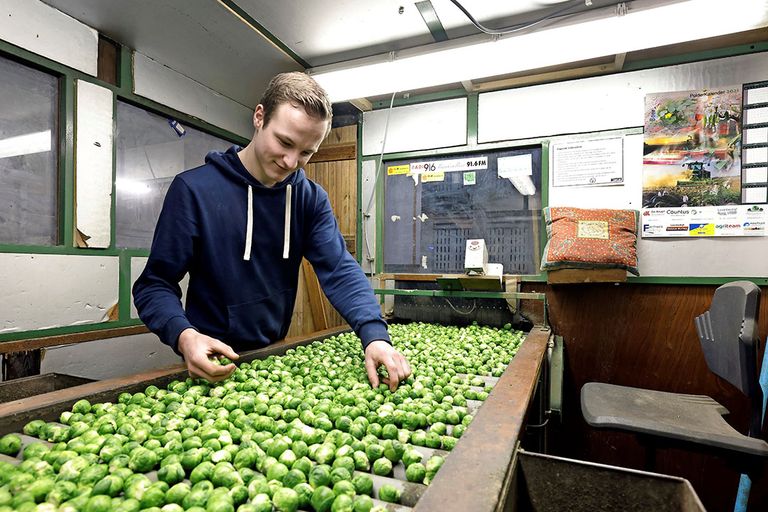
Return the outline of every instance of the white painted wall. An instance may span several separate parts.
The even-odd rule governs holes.
[[[76,83],[76,123],[75,146],[76,211],[75,218],[77,229],[87,237],[88,247],[99,248],[109,248],[111,240],[111,216],[113,176],[114,97],[111,90],[79,79]]]
[[[181,74],[164,64],[156,61],[138,52],[134,52],[133,62],[134,76],[134,90],[136,94],[168,106],[249,139],[253,136],[253,126],[252,121],[253,109],[224,96]],[[237,79],[234,74],[232,79]]]
[[[721,87],[759,81],[768,80],[768,52],[741,56],[583,79],[479,94],[478,115],[478,139],[480,143],[606,130],[642,126],[644,122],[644,95],[652,93]]]
[[[97,31],[61,12],[37,0],[3,0],[0,4],[0,39],[42,56],[93,76],[97,76],[98,42],[98,35]]]
[[[390,153],[464,145],[467,143],[467,98],[455,99],[418,104],[367,112],[363,114],[362,154],[366,156],[380,154],[384,143],[386,153]],[[383,141],[386,129],[386,142]],[[387,118],[390,122],[387,128]]]
[[[118,302],[119,262],[117,257],[93,256],[0,253],[0,283],[4,292],[0,295],[0,333],[7,333],[95,323],[105,321],[108,309]]]
[[[161,343],[155,334],[142,334],[50,348],[44,350],[41,363],[41,373],[60,373],[98,380],[120,377],[183,363],[182,359],[167,346]]]

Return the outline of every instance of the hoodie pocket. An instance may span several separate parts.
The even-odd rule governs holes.
[[[286,334],[289,328],[292,310],[292,301],[290,295],[290,290],[284,290],[260,299],[239,304],[227,306],[229,327],[228,328],[227,340],[238,345],[263,345],[267,343],[271,343],[283,338]]]

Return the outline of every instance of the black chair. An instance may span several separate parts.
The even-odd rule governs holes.
[[[729,410],[708,396],[680,394],[592,382],[584,385],[581,391],[582,414],[588,424],[594,427],[617,429],[637,433],[645,443],[655,446],[670,445],[716,452],[735,464],[737,469],[750,475],[761,469],[764,459],[768,454],[768,444],[760,438],[762,418],[763,394],[759,381],[757,317],[760,299],[760,289],[751,281],[736,281],[721,286],[716,290],[709,310],[696,318],[695,323],[706,362],[710,370],[733,385],[751,400],[750,430],[746,436],[730,426],[723,417]]]

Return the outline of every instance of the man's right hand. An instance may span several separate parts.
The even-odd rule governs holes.
[[[188,327],[178,337],[178,350],[183,354],[190,376],[194,378],[202,378],[212,382],[217,382],[225,379],[231,375],[237,367],[233,364],[222,366],[218,365],[210,361],[211,356],[223,355],[233,361],[239,358],[238,354],[228,345],[216,339],[200,333],[194,329]]]

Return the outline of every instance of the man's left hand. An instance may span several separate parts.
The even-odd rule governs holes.
[[[391,344],[383,340],[374,340],[367,345],[365,352],[365,365],[367,373],[371,386],[375,388],[379,386],[380,380],[377,370],[379,366],[384,365],[388,374],[388,378],[380,379],[383,383],[387,384],[392,392],[396,390],[400,382],[408,378],[411,374],[411,369],[406,358],[403,355],[393,348]]]

